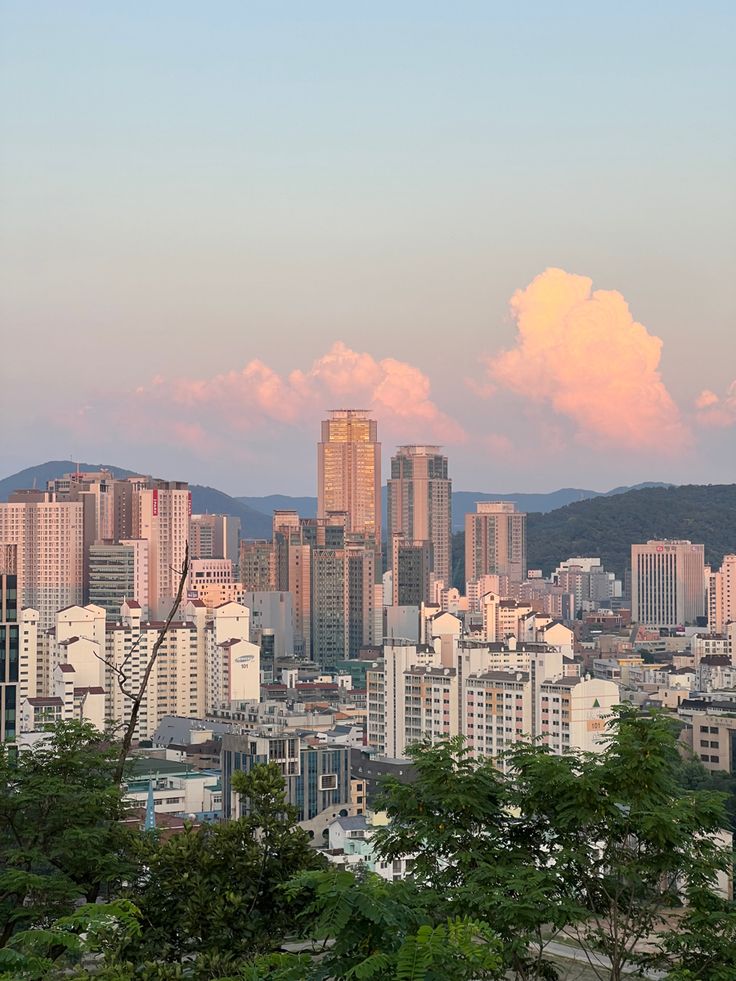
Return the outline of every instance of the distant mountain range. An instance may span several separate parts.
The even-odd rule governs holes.
[[[240,517],[243,536],[249,538],[270,538],[272,525],[271,516],[274,509],[295,509],[303,518],[316,516],[317,497],[278,495],[233,497],[211,487],[191,484],[193,511],[197,513],[223,513]],[[463,530],[465,513],[475,510],[475,502],[493,500],[514,501],[522,511],[544,514],[572,503],[600,497],[607,497],[645,488],[664,488],[671,485],[656,483],[645,483],[629,487],[618,487],[605,493],[577,488],[565,488],[548,493],[525,493],[503,494],[475,491],[455,491],[452,496],[453,531]],[[128,477],[139,473],[108,464],[77,463],[65,460],[48,462],[26,469],[0,480],[0,501],[6,501],[13,490],[35,486],[40,489],[45,488],[47,481],[79,468],[88,471],[106,469],[118,477]],[[384,527],[386,519],[386,486],[382,491],[382,500]]]
[[[270,538],[272,530],[271,515],[257,510],[239,499],[230,496],[216,489],[190,483],[192,495],[192,508],[195,513],[216,513],[232,515],[240,518],[243,536],[250,538]],[[50,461],[43,464],[25,469],[0,481],[0,501],[6,501],[11,493],[17,489],[35,487],[45,489],[47,481],[79,469],[83,471],[107,470],[117,477],[123,478],[136,475],[141,471],[132,471],[108,464],[77,463],[69,461]]]
[[[475,491],[454,491],[452,497],[452,518],[453,532],[464,529],[464,515],[475,510],[475,504],[479,501],[513,501],[520,510],[531,513],[546,513],[572,503],[602,496],[607,497],[622,494],[629,491],[652,487],[667,487],[672,485],[653,482],[648,482],[629,487],[624,485],[605,492],[574,488],[565,488],[547,493],[519,493],[503,494]],[[237,500],[257,511],[270,514],[275,509],[294,509],[303,517],[314,517],[317,512],[317,497],[291,497],[284,495],[271,495],[264,497],[238,497]],[[387,488],[383,486],[382,493],[383,527],[386,527]]]

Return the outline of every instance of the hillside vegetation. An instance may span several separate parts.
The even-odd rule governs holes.
[[[722,485],[689,485],[667,488],[651,488],[632,491],[613,497],[601,497],[575,503],[545,514],[530,514],[528,518],[528,564],[530,568],[541,568],[548,575],[560,561],[572,556],[600,556],[605,567],[622,578],[630,562],[631,544],[658,538],[690,539],[694,543],[705,544],[705,562],[717,567],[726,553],[736,551],[736,484]]]
[[[658,538],[688,539],[705,547],[705,561],[712,566],[719,566],[724,554],[736,551],[736,484],[721,485],[692,485],[639,489],[609,497],[599,497],[573,503],[544,514],[529,513],[527,521],[528,568],[540,568],[548,576],[561,561],[573,556],[599,556],[606,568],[623,578],[630,562],[631,544]],[[464,588],[464,532],[453,536],[453,579],[458,588]]]

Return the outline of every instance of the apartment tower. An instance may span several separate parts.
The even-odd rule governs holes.
[[[473,582],[487,575],[508,576],[513,582],[519,582],[526,578],[527,564],[526,533],[526,514],[518,511],[514,502],[476,502],[476,512],[465,515],[465,582]]]
[[[448,459],[441,452],[441,446],[406,445],[399,447],[391,460],[391,476],[387,483],[388,498],[387,509],[387,534],[389,549],[387,557],[390,570],[394,569],[391,542],[398,533],[407,541],[413,543],[427,542],[430,547],[430,569],[435,579],[442,580],[448,588],[451,584],[451,481],[448,477]]]

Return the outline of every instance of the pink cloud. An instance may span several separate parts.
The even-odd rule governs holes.
[[[416,366],[391,358],[378,360],[369,354],[354,351],[338,341],[306,370],[297,368],[283,375],[256,358],[239,369],[203,378],[153,376],[149,383],[138,387],[115,406],[108,402],[98,415],[98,423],[115,426],[124,420],[125,428],[139,439],[154,440],[162,438],[201,452],[208,446],[226,445],[227,434],[251,430],[266,423],[309,427],[316,434],[317,419],[330,407],[353,406],[373,410],[384,432],[406,439],[460,442],[466,438],[462,427],[442,411],[431,398],[430,379]],[[88,415],[84,423],[94,422]]]
[[[703,390],[695,400],[696,418],[700,424],[713,427],[728,427],[736,424],[736,380],[734,380],[723,397],[719,397],[716,393],[707,389]]]
[[[639,450],[673,452],[684,448],[690,435],[659,373],[662,341],[633,319],[623,296],[616,291],[592,290],[592,280],[551,267],[514,295],[509,303],[518,328],[516,346],[487,361],[487,380],[534,403],[544,406],[572,422],[579,437],[586,441]]]

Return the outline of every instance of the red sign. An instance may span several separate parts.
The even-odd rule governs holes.
[[[153,517],[157,517],[159,512],[159,508],[158,489],[154,489],[152,493],[152,513]]]
[[[192,512],[192,496],[191,491],[188,495],[188,514],[191,518]]]

